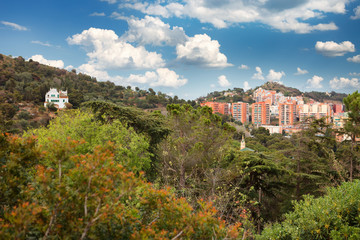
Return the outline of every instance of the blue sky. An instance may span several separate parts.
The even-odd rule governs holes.
[[[194,99],[212,91],[219,91],[234,87],[253,88],[269,81],[280,82],[287,86],[295,87],[303,91],[333,91],[349,93],[360,89],[360,0],[182,0],[155,0],[151,1],[133,0],[33,0],[2,1],[0,9],[0,53],[35,60],[45,64],[86,73],[102,81],[108,80],[124,86],[137,86],[144,89],[150,88],[187,99]]]

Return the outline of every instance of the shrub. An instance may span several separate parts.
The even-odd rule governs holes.
[[[261,235],[256,238],[259,239],[344,239],[360,239],[360,180],[352,182],[346,182],[336,188],[327,188],[327,195],[316,199],[309,195],[305,196],[303,200],[294,204],[294,211],[285,215],[286,220],[265,229]]]

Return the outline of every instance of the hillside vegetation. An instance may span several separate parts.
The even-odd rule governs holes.
[[[76,73],[76,70],[69,71],[48,66],[39,63],[31,60],[27,61],[21,57],[13,58],[0,54],[0,121],[3,131],[5,126],[8,131],[17,132],[31,128],[46,125],[52,114],[42,114],[46,111],[42,107],[45,100],[45,94],[51,88],[63,89],[68,91],[68,95],[73,108],[78,108],[83,102],[90,101],[105,101],[130,106],[134,106],[144,109],[165,109],[167,104],[176,103],[186,103],[186,101],[180,99],[176,96],[172,97],[166,95],[160,92],[156,92],[152,89],[146,90],[142,90],[136,87],[134,91],[130,86],[118,86],[109,81],[105,82],[100,82],[90,76],[80,73]],[[196,105],[194,101],[188,101],[189,104]]]

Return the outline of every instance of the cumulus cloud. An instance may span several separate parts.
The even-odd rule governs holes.
[[[315,74],[312,78],[307,80],[307,84],[308,84],[307,88],[322,88],[323,86],[322,87],[321,83],[324,79],[321,77],[316,75]]]
[[[42,64],[47,65],[58,68],[64,68],[64,62],[61,60],[49,60],[45,59],[42,55],[33,55],[33,56],[29,58],[32,59],[34,61],[36,61]]]
[[[114,31],[110,30],[94,28],[91,28],[80,33],[67,38],[67,42],[72,45],[80,45],[87,51],[87,55],[89,58],[89,64],[96,65],[96,69],[135,68],[141,69],[152,68],[156,68],[163,67],[165,64],[161,54],[157,54],[156,52],[148,52],[143,46],[135,47],[130,44],[123,41],[118,37]]]
[[[314,19],[319,20],[326,19],[324,16],[329,13],[338,14],[342,14],[346,13],[346,5],[351,1],[347,0],[293,0],[289,1],[279,0],[273,0],[269,1],[263,0],[225,0],[221,1],[207,0],[190,0],[182,1],[182,4],[171,1],[156,1],[153,3],[143,0],[124,3],[119,5],[120,8],[129,8],[134,9],[146,14],[162,16],[167,18],[172,16],[196,18],[203,23],[209,23],[218,28],[225,28],[233,24],[239,23],[260,22],[268,25],[283,32],[293,31],[297,33],[309,33],[315,31],[335,30],[339,28],[332,22],[323,22],[316,24],[309,23],[308,19]],[[116,0],[107,0],[112,2]]]
[[[177,74],[173,71],[167,68],[160,68],[155,71],[148,71],[143,75],[136,75],[132,74],[126,79],[130,83],[140,83],[145,84],[145,83],[155,87],[158,86],[171,87],[176,88],[182,86],[186,84],[188,80],[186,78],[182,78]]]
[[[270,81],[280,81],[283,76],[285,76],[285,73],[283,71],[279,72],[273,71],[275,70],[271,69],[269,71],[269,75],[268,73],[267,78]]]
[[[295,75],[303,75],[308,73],[308,71],[306,70],[300,69],[302,68],[297,67],[297,73],[296,71]]]
[[[231,86],[231,84],[227,79],[225,75],[222,75],[218,77],[218,84],[222,87],[227,87]]]
[[[238,69],[247,70],[250,68],[246,65],[243,64],[239,66]]]
[[[98,69],[97,66],[92,64],[86,63],[87,64],[83,64],[77,68],[78,71],[93,77],[97,78],[97,80],[102,81],[111,81],[120,84],[123,82],[123,78],[119,76],[115,77],[111,77],[107,72],[108,71]]]
[[[315,46],[316,51],[325,56],[331,57],[342,56],[350,52],[355,52],[355,48],[354,44],[349,41],[345,41],[339,44],[335,42],[331,41],[324,42],[318,41]]]
[[[348,58],[347,57],[347,61],[356,63],[360,63],[360,55],[358,55]]]
[[[351,79],[342,77],[338,78],[336,77],[331,80],[330,79],[330,84],[331,88],[336,89],[351,88],[360,89],[360,83],[358,78],[353,78]]]
[[[95,12],[91,14],[89,15],[91,16],[105,16],[105,13],[103,12]]]
[[[69,65],[64,68],[68,71],[70,71],[76,68],[72,65]]]
[[[220,45],[217,40],[213,40],[206,34],[198,34],[193,37],[189,37],[187,41],[183,44],[178,44],[176,47],[177,56],[177,60],[186,63],[186,64],[199,65],[207,67],[227,67],[232,65],[227,62],[227,57],[220,52]]]
[[[182,4],[178,3],[172,2],[166,5],[162,5],[158,2],[154,4],[150,4],[150,3],[146,1],[143,3],[139,2],[131,3],[123,3],[119,5],[119,8],[129,8],[137,10],[149,15],[156,15],[167,18],[175,15],[176,16],[178,17],[184,15],[184,7]]]
[[[354,9],[354,16],[351,16],[351,19],[356,20],[356,19],[360,19],[360,5],[358,6]]]
[[[251,89],[251,87],[247,81],[245,81],[243,85],[244,92],[245,91],[249,91],[247,90]]]
[[[255,67],[256,72],[252,77],[252,79],[264,80],[265,79],[263,75],[262,70],[261,68],[257,66],[256,69]]]
[[[14,30],[22,31],[26,31],[29,29],[25,27],[15,23],[5,21],[1,21],[1,25],[2,24],[6,26],[10,27]]]
[[[146,16],[144,19],[128,19],[129,30],[126,32],[122,38],[123,40],[131,42],[136,42],[143,45],[147,44],[151,44],[156,46],[167,45],[174,46],[183,43],[188,39],[182,27],[178,27],[176,26],[171,29],[169,24],[165,24],[162,20],[156,17]]]
[[[84,64],[77,68],[80,72],[82,72],[96,78],[101,81],[111,81],[119,85],[126,85],[147,84],[153,87],[159,86],[177,88],[186,84],[188,80],[181,77],[173,71],[167,68],[159,68],[154,71],[148,71],[143,74],[130,74],[129,77],[124,77],[116,75],[117,76],[110,76],[106,71],[98,69],[96,66],[89,64]]]

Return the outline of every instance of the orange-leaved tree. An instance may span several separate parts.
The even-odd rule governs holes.
[[[45,152],[40,145],[36,151],[40,151],[40,155],[35,157],[39,160],[34,169],[28,171],[30,178],[27,184],[27,189],[23,189],[21,193],[22,197],[13,207],[5,204],[1,206],[3,213],[0,219],[0,239],[25,239],[29,238],[58,239],[72,238],[81,239],[213,239],[220,239],[225,238],[234,239],[242,236],[243,230],[240,223],[229,226],[222,220],[216,217],[216,210],[209,202],[199,201],[200,209],[194,210],[184,198],[178,198],[168,189],[156,189],[153,185],[146,182],[141,174],[135,174],[116,161],[115,154],[117,147],[112,141],[97,147],[90,153],[85,154],[81,151],[87,143],[83,140],[73,140],[68,137],[67,141],[50,140]],[[11,160],[5,166],[11,165]],[[7,141],[10,145],[15,143]]]

